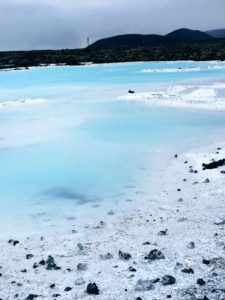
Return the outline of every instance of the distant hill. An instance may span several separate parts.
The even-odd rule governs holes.
[[[149,35],[133,34],[121,35],[102,39],[92,44],[88,48],[92,50],[105,49],[137,47],[146,47],[162,45],[170,43],[181,43],[179,42],[186,43],[197,42],[205,40],[209,40],[213,38],[206,33],[200,31],[187,29],[180,29],[172,32],[164,36],[162,35]]]
[[[225,38],[225,29],[218,29],[216,30],[211,30],[206,32],[207,34],[214,38]]]
[[[183,28],[184,29],[179,29],[174,31],[164,36],[170,39],[173,39],[174,42],[197,42],[213,38],[207,34],[201,31],[196,30],[192,30]]]

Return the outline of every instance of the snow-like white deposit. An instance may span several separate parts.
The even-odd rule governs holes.
[[[176,107],[186,107],[202,109],[217,110],[225,110],[225,83],[213,83],[213,84],[194,86],[196,85],[179,85],[169,86],[168,88],[161,91],[153,91],[129,94],[122,96],[117,99],[124,100],[141,102],[157,105]]]

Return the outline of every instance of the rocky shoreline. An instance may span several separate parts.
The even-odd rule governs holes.
[[[31,237],[24,239],[10,239],[0,241],[1,252],[0,263],[0,299],[5,300],[10,299],[60,299],[143,300],[151,299],[158,300],[170,299],[187,300],[220,300],[225,299],[225,289],[224,285],[225,275],[225,203],[224,199],[225,191],[225,166],[220,164],[215,168],[203,168],[202,164],[209,164],[213,160],[222,162],[225,157],[225,144],[208,146],[207,151],[203,149],[194,150],[190,153],[180,154],[175,154],[162,179],[160,194],[156,197],[151,197],[151,191],[141,196],[145,199],[139,203],[137,192],[133,195],[137,207],[122,217],[117,217],[114,211],[109,211],[107,218],[102,218],[96,226],[85,226],[79,231],[73,230],[65,236],[37,237]]]

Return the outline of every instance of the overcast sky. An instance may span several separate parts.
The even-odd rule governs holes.
[[[225,0],[0,0],[0,50],[54,49],[69,48],[74,48],[86,46],[87,36],[93,42],[100,38],[121,34],[130,33],[139,33],[148,34],[152,33],[163,34],[182,27],[204,30],[220,28],[225,28]]]

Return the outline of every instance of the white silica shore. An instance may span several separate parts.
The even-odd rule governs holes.
[[[147,104],[151,104],[164,106],[177,107],[187,107],[200,109],[217,110],[225,110],[225,83],[214,83],[195,86],[197,85],[174,85],[164,89],[160,91],[153,91],[137,93],[132,93],[122,96],[118,97],[118,100],[122,100],[142,102]]]
[[[225,265],[224,252],[225,240],[223,220],[225,220],[225,175],[221,171],[225,171],[225,166],[211,170],[202,170],[202,163],[208,163],[213,159],[217,160],[225,158],[225,142],[202,149],[197,149],[187,153],[175,155],[159,181],[160,188],[156,196],[147,189],[149,179],[152,175],[150,169],[143,180],[143,187],[136,187],[131,198],[135,200],[136,205],[131,210],[110,212],[104,216],[99,224],[92,225],[84,223],[82,228],[77,231],[71,226],[71,232],[61,235],[38,237],[31,237],[21,240],[13,246],[15,240],[11,241],[4,240],[0,241],[1,252],[0,263],[0,299],[90,299],[113,300],[135,299],[139,297],[144,300],[153,299],[225,299],[225,293],[223,285],[225,277]],[[95,282],[99,289],[99,295],[92,296],[85,291],[89,282]],[[144,258],[154,249],[160,250],[165,258],[152,260]],[[176,283],[164,286],[162,278],[165,274],[175,277]],[[47,259],[49,255],[53,257],[58,270],[48,268]],[[120,259],[119,250],[129,254],[126,259]]]

